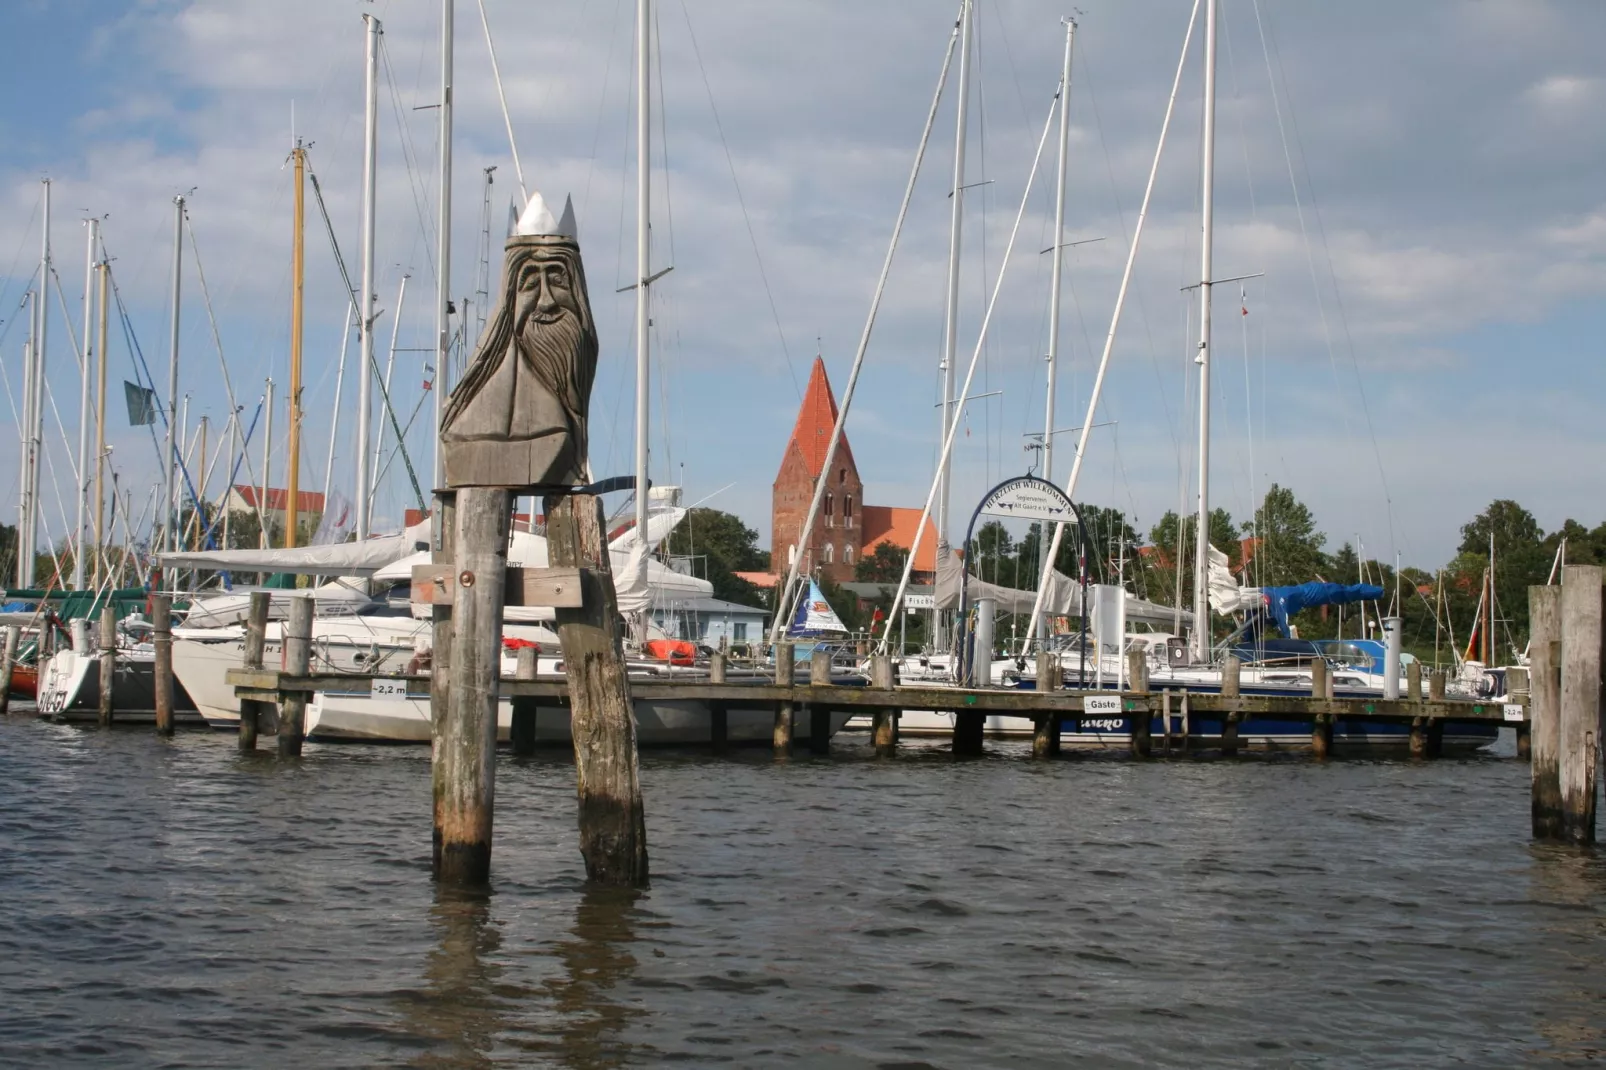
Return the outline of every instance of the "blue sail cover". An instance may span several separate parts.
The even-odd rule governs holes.
[[[846,632],[845,626],[826,600],[817,583],[811,577],[806,595],[799,600],[795,616],[788,629],[789,637],[816,638],[829,634],[840,634]]]
[[[1301,585],[1261,588],[1268,611],[1284,637],[1290,636],[1289,618],[1302,610],[1316,606],[1346,604],[1367,600],[1380,600],[1387,594],[1381,586],[1365,584],[1348,585],[1326,582],[1309,582]]]

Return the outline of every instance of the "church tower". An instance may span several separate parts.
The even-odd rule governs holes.
[[[816,357],[802,405],[773,486],[771,570],[783,578],[789,568],[791,551],[800,536],[823,464],[838,411],[822,358]],[[862,484],[845,432],[836,452],[832,472],[824,473],[828,486],[808,547],[796,548],[802,559],[800,574],[823,575],[838,583],[851,581],[864,544]]]

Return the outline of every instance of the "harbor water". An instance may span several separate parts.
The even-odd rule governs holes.
[[[562,753],[498,761],[493,889],[480,898],[439,895],[431,882],[429,749],[310,745],[299,763],[236,754],[230,737],[194,732],[163,742],[149,728],[79,729],[14,717],[0,720],[0,1058],[3,1066],[234,1067],[972,1067],[1513,1066],[1606,1058],[1606,859],[1529,843],[1527,765],[1492,756],[1431,761],[1303,758],[1031,761],[1023,746],[992,744],[988,757],[957,762],[937,746],[905,746],[896,761],[876,761],[862,737],[842,736],[831,758],[647,753],[642,760],[653,877],[645,893],[588,892],[576,846],[573,765]]]

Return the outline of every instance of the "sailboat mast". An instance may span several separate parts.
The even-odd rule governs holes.
[[[393,373],[399,333],[407,286],[410,275],[404,273],[401,279],[397,301],[392,320],[392,332],[383,379],[383,397],[389,398],[393,379]],[[378,440],[373,459],[373,471],[378,473],[381,469],[385,449],[388,425],[387,421],[381,421]],[[370,503],[374,493],[370,490]]]
[[[379,37],[382,30],[380,20],[365,12],[366,33],[364,177],[362,215],[362,279],[359,300],[360,316],[359,393],[357,465],[356,537],[360,542],[370,535],[371,453],[371,407],[373,354],[376,166],[377,160],[377,72]]]
[[[79,435],[77,465],[78,477],[74,536],[73,588],[84,589],[86,518],[90,485],[88,462],[92,371],[96,353],[91,340],[94,323],[95,269],[95,255],[98,236],[98,220],[90,218],[87,223],[83,318]]]
[[[268,507],[267,496],[271,481],[270,477],[274,399],[274,382],[269,377],[265,382],[265,423],[263,445],[263,469],[261,490],[257,497],[257,509],[259,521],[259,546],[263,549],[271,548],[272,543],[268,520]]]
[[[301,381],[304,314],[304,281],[305,151],[299,141],[292,152],[294,171],[290,356],[289,383],[289,410],[285,547],[295,547],[298,541],[299,507],[300,436],[302,419],[301,398]]]
[[[48,178],[43,180],[43,219],[41,249],[40,284],[35,309],[37,324],[33,354],[35,374],[34,413],[32,429],[33,441],[33,458],[29,492],[31,514],[29,518],[29,566],[31,571],[38,544],[39,487],[43,455],[43,414],[46,379],[50,281],[52,268],[50,243],[52,182]]]
[[[94,542],[96,553],[93,581],[96,587],[100,585],[102,573],[102,557],[105,544],[104,524],[106,448],[105,435],[107,367],[109,264],[103,257],[98,265],[99,287],[98,307],[99,319],[99,332],[97,350],[100,358],[97,367],[96,438],[94,484],[95,501],[94,524]]]
[[[22,458],[20,485],[16,572],[16,587],[27,587],[31,580],[32,549],[31,544],[32,497],[30,489],[35,455],[32,414],[37,386],[33,358],[33,337],[36,331],[34,294],[31,290],[24,293],[24,306],[26,310],[29,336],[25,341],[23,350],[25,383],[19,446]]]
[[[1211,324],[1213,245],[1213,204],[1216,92],[1217,28],[1218,0],[1206,0],[1203,136],[1201,187],[1201,271],[1199,291],[1200,339],[1195,361],[1199,366],[1198,518],[1195,535],[1194,612],[1193,654],[1196,661],[1203,662],[1209,657],[1211,641],[1207,583],[1209,554],[1209,447]]]
[[[953,176],[951,186],[950,248],[948,257],[943,356],[941,363],[942,403],[940,409],[939,442],[945,441],[954,403],[963,213],[972,47],[973,3],[969,0],[962,0],[960,17],[961,32]],[[947,544],[950,494],[950,465],[944,458],[940,463],[936,516],[938,541]],[[944,645],[941,611],[933,609],[933,648],[940,650]]]
[[[181,195],[174,198],[175,216],[169,368],[168,383],[167,426],[162,499],[165,526],[164,543],[170,553],[179,551],[177,524],[172,512],[174,497],[178,445],[177,406],[180,330],[182,243],[185,198]]]
[[[648,512],[650,329],[650,165],[651,0],[637,0],[637,59],[637,198],[638,220],[637,245],[636,335],[635,521],[638,538],[647,540]]]
[[[449,391],[450,331],[449,322],[451,211],[454,27],[454,0],[442,0],[440,121],[439,132],[440,155],[436,305],[435,320],[437,342],[433,386],[434,433],[431,437],[433,445],[434,486],[441,487],[446,484],[438,432],[443,419],[445,400]]]
[[[1052,261],[1045,417],[1042,450],[1043,479],[1053,482],[1053,443],[1060,330],[1065,214],[1068,162],[1069,125],[1068,118],[1073,50],[1076,22],[1072,19],[1065,19],[1066,30],[1060,98],[1058,164]],[[1045,575],[1052,564],[1049,559],[1049,535],[1046,525],[1041,525],[1039,535],[1039,576]]]

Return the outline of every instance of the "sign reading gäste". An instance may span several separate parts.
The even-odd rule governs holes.
[[[1071,502],[1061,490],[1047,481],[1033,476],[1024,476],[1000,484],[991,491],[981,504],[979,512],[988,515],[1013,517],[1050,522],[1074,523],[1076,518]]]

